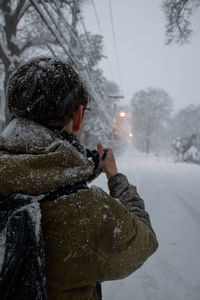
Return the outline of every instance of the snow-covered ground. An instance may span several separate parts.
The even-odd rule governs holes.
[[[147,156],[129,151],[117,159],[118,167],[119,171],[127,175],[129,182],[137,186],[139,193],[145,201],[146,209],[150,214],[152,224],[156,233],[160,245],[157,251],[140,269],[124,280],[106,282],[102,284],[103,292],[103,299],[108,300],[200,300],[200,185],[200,166],[191,164],[181,163],[175,163],[170,159]],[[95,184],[105,188],[107,184],[104,174],[96,180]]]

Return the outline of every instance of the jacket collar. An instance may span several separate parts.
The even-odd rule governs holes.
[[[32,195],[39,195],[51,191],[56,190],[67,185],[72,185],[78,182],[86,181],[91,175],[94,169],[94,163],[79,151],[66,140],[57,135],[52,131],[47,128],[29,120],[18,118],[12,120],[10,124],[4,130],[0,139],[0,195],[9,195],[13,193],[20,193]]]

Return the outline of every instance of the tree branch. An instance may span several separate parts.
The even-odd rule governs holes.
[[[168,44],[174,41],[175,42],[183,43],[188,41],[188,37],[192,34],[192,30],[190,28],[190,23],[191,16],[195,8],[196,6],[196,8],[200,5],[200,1],[196,0],[196,4],[194,1],[184,0],[165,0],[163,7],[167,20],[166,31],[167,41],[166,43]]]
[[[17,26],[18,23],[28,9],[31,5],[29,1],[28,2],[25,0],[21,0],[19,1],[14,13],[11,18],[12,18],[12,20],[14,24],[13,26]]]
[[[1,39],[0,42],[0,56],[2,61],[4,65],[8,66],[10,62],[10,59],[5,50],[5,47],[3,45]]]
[[[56,57],[56,54],[52,47],[47,43],[46,46],[53,56]]]
[[[3,11],[4,9],[7,5],[8,3],[7,4],[8,0],[1,0],[0,2],[0,6],[2,9]]]
[[[20,54],[21,54],[27,49],[30,47],[39,46],[37,47],[45,46],[49,45],[49,43],[54,45],[58,45],[58,43],[57,43],[55,38],[48,39],[48,37],[44,38],[37,38],[37,37],[33,39],[31,38],[27,38],[23,45],[20,48]]]
[[[22,47],[20,47],[19,51],[20,49],[20,55],[27,49],[32,46],[36,46],[34,45],[33,44],[29,39],[28,41],[24,43]]]

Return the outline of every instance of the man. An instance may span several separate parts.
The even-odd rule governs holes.
[[[69,64],[55,59],[45,58],[39,58],[25,64],[12,74],[9,80],[7,91],[8,106],[13,120],[5,129],[0,140],[1,162],[0,195],[14,199],[27,199],[27,197],[40,200],[40,206],[42,214],[42,229],[45,245],[45,270],[47,282],[47,299],[52,300],[83,299],[98,299],[96,283],[108,280],[120,279],[129,275],[142,265],[147,258],[154,253],[158,245],[155,234],[151,226],[149,215],[145,212],[143,200],[139,196],[135,187],[129,184],[125,175],[118,173],[112,149],[103,149],[102,144],[98,145],[100,167],[87,158],[86,152],[80,142],[83,128],[83,116],[89,100],[89,95],[80,77]],[[102,189],[96,187],[88,188],[87,181],[99,174],[99,168],[107,175],[110,195],[106,194]]]

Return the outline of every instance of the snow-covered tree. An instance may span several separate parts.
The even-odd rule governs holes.
[[[190,139],[192,143],[190,146],[197,146],[200,150],[200,105],[190,105],[182,109],[173,117],[172,122],[173,132],[172,130],[173,136],[174,138],[179,137]],[[190,137],[194,137],[191,140]]]
[[[133,127],[132,131],[134,135],[137,145],[139,148],[147,153],[150,151],[155,150],[155,145],[157,145],[161,135],[162,135],[168,119],[172,110],[172,100],[170,96],[162,89],[154,88],[150,87],[145,90],[140,90],[139,92],[135,93],[131,101],[132,109],[132,123]]]
[[[56,56],[65,58],[70,60],[88,86],[92,99],[91,105],[95,107],[96,113],[103,120],[102,124],[106,123],[100,134],[110,131],[112,120],[109,113],[109,100],[104,90],[104,82],[105,80],[101,71],[98,67],[98,63],[103,56],[103,48],[102,37],[98,35],[93,35],[87,32],[82,18],[80,14],[82,6],[87,0],[27,0],[0,0],[0,63],[3,68],[1,82],[4,82],[2,89],[5,87],[9,74],[22,62],[33,57],[40,55]],[[91,118],[88,122],[93,123]],[[79,23],[79,30],[76,28]],[[1,104],[1,108],[5,106]],[[5,100],[5,97],[0,98]],[[95,119],[95,113],[93,115]]]
[[[93,100],[89,105],[91,109],[86,113],[84,125],[84,139],[85,143],[91,147],[95,146],[97,142],[104,141],[104,143],[115,148],[116,143],[119,139],[117,132],[115,119],[117,111],[118,103],[119,98],[118,98],[120,91],[118,86],[116,83],[109,81],[104,77],[102,72],[98,69],[94,74],[94,79],[93,77],[94,82],[98,80],[98,85],[101,90],[102,97],[105,99],[105,106],[103,110],[99,108]],[[104,118],[106,113],[105,108],[109,113],[110,123]]]
[[[167,20],[166,29],[167,44],[168,44],[172,42],[183,43],[188,42],[190,37],[191,37],[193,31],[191,27],[191,22],[192,16],[196,10],[200,7],[200,0],[165,0],[163,5],[163,9]]]
[[[78,20],[78,16],[81,6],[87,0],[60,0],[56,1],[44,0],[0,0],[0,63],[3,67],[4,71],[1,75],[1,83],[3,83],[1,87],[4,91],[10,73],[23,61],[41,54],[55,55],[58,50],[55,46],[58,46],[60,41],[60,48],[70,49],[75,40],[77,32],[76,28]],[[63,41],[62,32],[67,32],[67,38]],[[65,23],[63,20],[66,18]],[[60,31],[58,32],[58,27]]]
[[[104,92],[109,101],[109,105],[111,110],[109,111],[112,113],[113,117],[116,113],[117,106],[119,106],[119,99],[122,98],[120,91],[120,90],[119,86],[115,82],[108,80],[105,78],[104,77],[103,88]]]
[[[105,90],[107,94],[111,97],[114,96],[113,98],[117,99],[117,95],[118,96],[120,95],[120,91],[119,87],[115,82],[108,80],[106,80],[104,86],[105,86]]]
[[[119,87],[115,82],[108,80],[105,79],[104,86],[104,90],[106,95],[107,95],[109,102],[111,116],[113,121],[112,122],[112,135],[110,140],[112,140],[112,147],[114,148],[115,152],[116,153],[120,153],[120,151],[124,144],[123,142],[124,140],[124,136],[121,124],[121,119],[119,115],[119,111],[121,110],[120,103],[120,99],[123,98]]]

